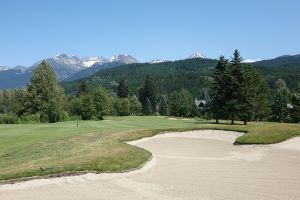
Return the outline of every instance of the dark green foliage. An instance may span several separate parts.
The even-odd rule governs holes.
[[[225,113],[225,106],[226,100],[225,102],[226,97],[225,94],[227,85],[229,80],[231,80],[231,76],[228,74],[229,72],[228,64],[229,66],[228,60],[225,59],[224,56],[221,56],[215,68],[213,75],[213,79],[212,86],[210,91],[210,95],[212,99],[210,103],[211,103],[211,109],[213,113],[217,123],[220,118],[225,118],[226,114]]]
[[[129,94],[129,89],[127,79],[123,79],[125,78],[121,79],[121,80],[117,89],[117,94],[119,98],[128,98]]]
[[[212,99],[209,103],[211,104],[211,110],[218,124],[218,119],[230,119],[232,124],[234,124],[234,120],[238,119],[244,121],[244,124],[253,119],[260,120],[266,117],[270,111],[270,100],[269,102],[270,94],[268,88],[265,82],[250,65],[242,63],[242,59],[237,49],[235,52],[230,64],[221,56],[219,61],[215,69],[213,76],[214,79],[211,90],[211,95]]]
[[[96,111],[94,106],[93,99],[91,95],[86,95],[82,97],[82,101],[80,111],[80,115],[83,121],[84,120],[88,120],[92,119],[92,118],[94,115]]]
[[[89,91],[87,83],[85,80],[82,80],[79,85],[78,90],[76,96],[79,97],[82,95],[90,93],[89,92]]]
[[[150,98],[146,98],[145,102],[142,106],[142,111],[144,115],[151,115],[152,113],[152,109],[153,111],[151,103],[152,102],[148,99]]]
[[[19,119],[18,116],[11,114],[0,114],[0,124],[15,124],[19,123]]]
[[[179,116],[179,111],[180,107],[179,100],[179,93],[175,91],[176,92],[172,92],[168,99],[169,107],[170,115],[175,116]]]
[[[189,116],[193,117],[196,117],[200,115],[199,109],[194,103],[192,106],[191,115]]]
[[[243,73],[243,69],[242,58],[241,58],[238,50],[235,50],[233,58],[232,57],[230,68],[227,74],[229,81],[227,82],[226,93],[226,111],[229,115],[229,119],[231,120],[231,124],[234,124],[234,121],[237,117],[238,113],[241,109],[242,103],[238,101],[244,100],[244,96],[242,93],[242,85],[241,85],[245,78]]]
[[[261,78],[257,73],[255,77],[254,75],[253,84],[256,85],[254,93],[252,105],[253,107],[253,117],[256,121],[260,120],[261,121],[267,119],[271,112],[271,108],[272,100],[271,94],[268,86],[265,80]]]
[[[55,74],[50,65],[46,62],[42,60],[42,63],[37,66],[33,73],[32,79],[27,86],[27,91],[24,106],[24,114],[40,114],[42,121],[55,122],[63,120],[64,107],[64,103],[65,99],[63,90],[59,86],[57,82]]]
[[[173,62],[167,62],[154,64],[144,63],[123,65],[115,68],[107,69],[102,70],[95,74],[85,79],[91,86],[103,86],[109,90],[115,90],[118,81],[125,77],[128,81],[128,85],[132,94],[138,95],[139,88],[144,82],[145,75],[148,74],[155,82],[156,93],[169,95],[174,91],[180,92],[184,88],[188,90],[193,96],[199,97],[210,87],[211,79],[211,73],[217,61],[210,59],[190,59],[186,60],[182,60]],[[71,82],[67,82],[63,83],[64,87],[68,93],[75,93],[80,82],[81,81],[75,81]]]
[[[165,116],[169,115],[168,114],[168,106],[167,101],[165,96],[161,96],[160,98],[158,111],[160,115]]]
[[[214,68],[217,64],[217,60],[209,59],[187,59],[189,60],[184,60],[154,64],[145,63],[135,64],[130,64],[110,69],[105,69],[85,79],[91,86],[103,86],[109,90],[114,90],[117,85],[117,81],[123,78],[127,78],[129,87],[132,93],[137,95],[139,88],[143,83],[145,74],[149,74],[155,82],[157,94],[170,94],[175,91],[179,92],[183,89],[187,89],[193,96],[202,99],[206,98],[202,95],[210,88],[212,81],[212,75]],[[252,64],[258,72],[267,82],[270,88],[273,90],[275,81],[281,78],[286,82],[288,88],[293,92],[295,92],[300,82],[300,62],[298,57],[298,61],[286,62],[267,62],[263,61]],[[73,82],[65,82],[63,84],[68,93],[75,93],[80,82],[81,81],[75,81]]]
[[[256,64],[255,63],[255,68],[259,74],[260,74],[266,79],[268,84],[272,91],[275,91],[276,83],[277,80],[280,79],[284,80],[288,89],[294,93],[297,89],[298,85],[300,82],[300,64],[292,64],[271,66],[265,65],[267,66],[256,66]]]
[[[295,93],[293,96],[292,101],[292,105],[293,107],[291,111],[291,116],[292,122],[297,123],[299,123],[300,121],[300,90],[299,93]]]
[[[151,77],[150,77],[148,73],[145,77],[144,84],[142,88],[140,88],[139,93],[139,99],[142,104],[143,107],[146,107],[146,99],[149,99],[151,104],[152,112],[150,113],[156,113],[156,107],[157,103],[156,94],[157,96],[156,91],[154,83]]]
[[[82,99],[80,98],[77,98],[73,99],[70,103],[70,114],[73,116],[80,116],[81,114],[81,109]]]
[[[288,116],[288,110],[287,106],[289,97],[288,97],[289,95],[287,90],[278,90],[274,96],[273,95],[272,113],[272,119],[273,121],[282,122],[286,121]]]

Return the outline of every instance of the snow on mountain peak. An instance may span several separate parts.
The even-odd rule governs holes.
[[[97,63],[104,64],[102,63],[107,63],[108,61],[109,60],[103,57],[86,57],[81,59],[82,61],[83,66],[87,68],[92,66],[93,64]]]
[[[54,60],[57,62],[64,64],[71,65],[81,65],[81,60],[77,57],[73,55],[62,54],[58,54],[54,56],[53,59]]]
[[[120,54],[112,56],[109,60],[111,62],[121,62],[127,64],[133,63],[137,63],[138,61],[134,58],[131,56],[127,54]]]
[[[189,59],[202,58],[206,58],[203,54],[195,52],[195,53],[192,54],[189,58]]]
[[[159,63],[168,62],[167,60],[155,59],[149,62],[151,64],[155,64]]]
[[[257,62],[262,60],[258,58],[256,59],[247,59],[243,60],[243,63],[252,63]]]

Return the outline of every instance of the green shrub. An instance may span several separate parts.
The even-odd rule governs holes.
[[[0,114],[0,124],[15,124],[19,123],[19,120],[18,116],[10,114]]]
[[[76,121],[81,120],[81,117],[76,115],[72,116],[70,116],[69,119],[71,121]]]
[[[28,115],[24,115],[20,117],[21,124],[22,123],[40,123],[40,115],[38,114],[32,114]]]

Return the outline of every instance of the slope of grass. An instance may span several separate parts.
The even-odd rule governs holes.
[[[74,173],[84,171],[107,172],[129,170],[140,166],[150,158],[151,152],[127,144],[122,141],[133,140],[154,135],[166,131],[181,131],[197,129],[213,129],[232,130],[247,133],[236,140],[236,144],[266,144],[279,142],[295,136],[300,135],[300,124],[255,123],[251,123],[247,126],[239,125],[215,124],[210,121],[184,120],[177,120],[160,117],[110,117],[103,121],[80,121],[78,128],[75,122],[69,122],[49,124],[0,125],[0,180],[4,180],[23,177],[42,176],[52,174],[67,173]]]

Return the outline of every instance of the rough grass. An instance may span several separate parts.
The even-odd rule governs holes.
[[[239,124],[235,125],[221,124],[215,124],[211,121],[187,120],[180,119],[176,120],[160,117],[110,117],[103,121],[80,121],[78,128],[75,122],[70,122],[50,124],[30,124],[0,125],[0,180],[5,180],[25,177],[42,176],[54,174],[73,173],[86,171],[103,172],[111,172],[128,170],[139,167],[151,157],[151,153],[147,151],[134,146],[122,142],[152,136],[167,131],[182,131],[198,129],[209,129],[232,130],[247,133],[236,140],[235,144],[267,144],[279,142],[295,136],[300,135],[300,124],[258,123],[251,123],[247,126]]]

